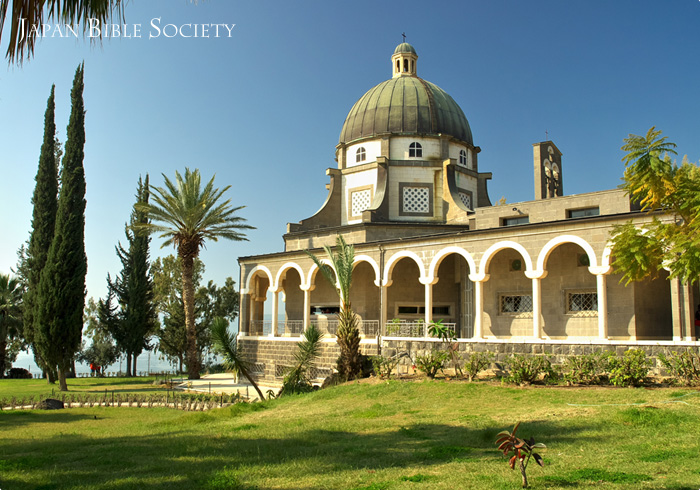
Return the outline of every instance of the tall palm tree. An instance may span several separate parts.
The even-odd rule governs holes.
[[[174,183],[164,174],[165,188],[151,186],[152,201],[148,203],[136,203],[135,210],[147,212],[149,222],[133,225],[134,230],[149,233],[160,233],[159,237],[165,239],[162,247],[173,245],[182,261],[183,298],[187,336],[187,350],[186,359],[189,379],[199,379],[200,363],[197,351],[194,311],[194,288],[193,283],[194,261],[207,240],[217,241],[221,238],[237,241],[248,240],[241,230],[255,228],[244,223],[247,220],[235,214],[245,206],[231,207],[229,198],[223,202],[218,202],[230,186],[220,189],[214,187],[214,176],[202,189],[200,173],[198,169],[191,171],[186,167],[184,178],[177,170]]]
[[[20,283],[16,278],[12,278],[6,274],[0,274],[0,378],[3,377],[6,369],[5,362],[5,358],[8,340],[19,335],[21,326],[21,300],[22,288]]]
[[[250,365],[243,357],[238,347],[236,338],[228,332],[228,323],[224,318],[216,317],[213,322],[211,328],[212,338],[216,352],[220,354],[224,359],[224,365],[235,375],[242,375],[249,381],[257,392],[261,401],[265,400],[263,393],[253,378],[250,374]]]
[[[88,19],[97,19],[101,26],[111,20],[115,15],[120,23],[123,19],[123,0],[0,0],[0,40],[5,22],[9,18],[9,41],[6,56],[11,64],[16,58],[21,62],[25,57],[30,58],[33,53],[36,36],[30,35],[31,30],[34,25],[40,29],[42,25],[51,21],[62,24],[81,24],[84,30],[88,30],[89,24]]]
[[[321,271],[330,284],[335,287],[340,299],[340,311],[338,315],[339,323],[337,333],[337,340],[340,350],[340,357],[338,361],[338,370],[342,379],[349,380],[356,378],[361,373],[361,361],[359,349],[360,341],[360,336],[357,317],[352,309],[349,297],[351,288],[354,257],[354,247],[346,243],[342,235],[336,235],[336,250],[335,254],[330,246],[323,246],[332,265],[324,264],[319,258],[307,251],[307,253]]]

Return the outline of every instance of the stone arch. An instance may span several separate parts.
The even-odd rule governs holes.
[[[246,280],[246,290],[250,290],[252,281],[255,276],[260,272],[264,273],[267,277],[270,285],[274,284],[273,283],[273,275],[267,267],[263,265],[258,265],[252,269],[248,274]]]
[[[532,259],[526,249],[520,244],[516,242],[507,240],[505,241],[501,241],[494,244],[485,251],[481,259],[479,267],[479,276],[484,277],[488,272],[488,267],[492,258],[500,251],[508,248],[516,250],[523,257],[526,267],[524,272],[531,273],[533,269]]]
[[[317,274],[320,270],[316,263],[313,263],[306,278],[306,284],[304,284],[304,288],[313,288],[315,285],[315,281]],[[324,259],[320,259],[321,263],[329,266],[333,271],[335,275],[336,272],[331,261],[326,258]]]
[[[287,262],[281,266],[276,275],[275,280],[274,287],[272,287],[272,291],[279,291],[281,287],[281,283],[282,277],[288,269],[293,269],[297,271],[300,277],[303,281],[304,275],[303,269],[297,263],[293,262]]]
[[[415,262],[419,270],[419,276],[421,280],[425,280],[425,267],[422,260],[415,252],[409,251],[400,251],[390,257],[385,266],[384,275],[384,286],[390,286],[392,281],[391,276],[394,268],[399,261],[404,258],[410,258]]]
[[[374,284],[378,287],[380,287],[380,283],[381,279],[379,266],[375,260],[371,257],[367,255],[359,255],[355,257],[353,263],[353,269],[361,262],[367,262],[371,266],[374,271],[375,275],[375,279]]]
[[[463,248],[455,246],[448,246],[437,253],[433,258],[429,266],[427,280],[429,280],[431,284],[435,284],[437,281],[436,277],[435,277],[440,265],[444,258],[453,253],[462,256],[468,264],[471,272],[476,272],[476,263],[473,257]]]
[[[549,256],[554,249],[560,245],[566,243],[573,243],[581,247],[586,253],[589,259],[590,267],[597,267],[598,264],[596,255],[591,245],[584,239],[575,235],[561,235],[550,240],[542,249],[539,254],[537,261],[537,268],[536,270],[541,272],[545,270],[546,263]]]

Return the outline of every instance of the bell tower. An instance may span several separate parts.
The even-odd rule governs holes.
[[[563,195],[562,160],[562,154],[552,141],[546,141],[533,144],[534,168],[535,200],[547,199]]]

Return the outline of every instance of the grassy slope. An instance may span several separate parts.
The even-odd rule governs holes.
[[[50,412],[0,412],[0,489],[142,488],[171,490],[180,488],[239,489],[513,489],[520,488],[519,474],[512,472],[493,444],[496,433],[522,420],[521,434],[546,443],[545,468],[529,467],[531,488],[700,489],[698,418],[700,414],[700,393],[691,390],[667,389],[561,388],[513,388],[482,383],[392,382],[376,384],[350,384],[307,395],[253,405],[242,405],[206,413],[186,413],[165,409],[90,408]],[[644,406],[614,405],[583,407],[569,404],[626,404],[644,401]]]
[[[116,393],[135,393],[140,394],[159,393],[163,391],[163,387],[153,384],[155,377],[121,378],[111,378],[90,377],[86,378],[75,378],[67,380],[70,393],[104,392],[104,390]],[[49,385],[45,379],[0,379],[0,398],[19,397],[41,396],[45,398],[60,393],[57,384]]]

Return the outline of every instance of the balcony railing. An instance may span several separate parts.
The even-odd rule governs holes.
[[[429,336],[426,322],[422,321],[401,320],[388,322],[382,327],[382,336],[388,337],[411,338],[424,338]],[[278,321],[277,336],[300,337],[304,330],[303,320]],[[263,320],[255,321],[250,322],[249,336],[269,336],[272,332],[272,320]],[[330,337],[336,337],[339,321],[335,319],[316,319],[311,322],[319,328],[321,332]],[[358,326],[362,337],[369,338],[378,336],[380,322],[376,320],[360,320]],[[457,333],[458,338],[473,338],[473,327],[468,327],[460,331],[455,323],[443,323],[444,326]]]

